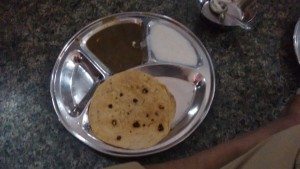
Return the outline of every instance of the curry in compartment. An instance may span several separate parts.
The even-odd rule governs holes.
[[[114,73],[117,73],[139,65],[143,62],[143,60],[147,54],[145,47],[144,48],[140,45],[144,38],[143,32],[145,32],[141,24],[129,23],[121,23],[102,30],[92,36],[87,41],[87,46],[90,51]]]

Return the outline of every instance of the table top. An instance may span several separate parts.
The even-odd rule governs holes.
[[[197,1],[176,0],[172,1],[148,0],[142,1],[132,0],[124,2],[120,0],[84,2],[79,0],[54,2],[46,0],[37,2],[37,0],[23,1],[12,0],[7,2],[0,2],[0,38],[0,161],[0,165],[4,168],[99,168],[119,163],[135,160],[145,164],[160,162],[185,157],[223,142],[232,138],[239,134],[256,129],[267,122],[277,118],[283,107],[292,96],[300,85],[300,67],[297,62],[292,42],[292,38],[295,24],[300,15],[300,4],[294,1],[287,5],[284,1],[276,2],[259,1],[259,12],[257,16],[257,23],[253,31],[245,31],[238,28],[228,29],[220,29],[209,23],[201,16],[197,6]],[[167,15],[182,23],[192,30],[204,44],[212,58],[216,75],[216,91],[214,101],[206,118],[193,134],[180,144],[164,152],[150,156],[132,159],[116,158],[97,152],[75,138],[60,124],[53,108],[49,89],[51,72],[60,51],[69,38],[87,24],[107,15],[126,11],[139,11],[152,12]]]

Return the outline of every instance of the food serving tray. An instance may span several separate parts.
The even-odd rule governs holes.
[[[60,53],[53,69],[50,85],[50,89],[53,105],[59,120],[69,132],[81,141],[98,151],[114,156],[127,157],[134,157],[147,155],[161,152],[174,146],[181,142],[193,132],[200,124],[207,114],[213,99],[215,88],[215,79],[213,67],[209,54],[201,42],[188,28],[176,21],[166,16],[152,13],[134,12],[122,13],[113,15],[94,21],[79,31],[69,40]],[[171,125],[171,130],[167,137],[154,146],[148,148],[136,150],[132,150],[115,147],[104,142],[94,137],[89,124],[88,113],[89,101],[96,86],[118,71],[100,59],[91,47],[88,46],[89,40],[98,33],[115,25],[130,23],[139,25],[142,29],[142,42],[132,42],[133,47],[137,44],[144,54],[139,65],[132,66],[130,59],[123,61],[124,69],[130,68],[137,69],[152,75],[166,85],[175,98],[176,102],[176,110],[175,117]],[[165,33],[161,44],[150,42],[152,35],[151,30],[156,24],[169,28],[157,29],[159,30],[172,29],[171,34]],[[196,56],[196,60],[191,65],[186,61],[186,57],[184,53],[179,53],[183,50],[190,50]],[[180,57],[176,59],[162,59],[166,51],[176,51],[177,49]],[[188,42],[183,45],[174,41],[174,37],[171,37],[172,33],[178,34],[177,41]],[[160,47],[164,49],[159,54],[154,50],[160,50]],[[123,36],[130,36],[129,33]],[[114,64],[119,62],[115,60]]]

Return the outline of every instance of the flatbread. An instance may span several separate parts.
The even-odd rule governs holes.
[[[174,117],[176,106],[175,100],[172,94],[168,91],[166,87],[153,77],[145,73],[134,70],[129,70],[114,75],[97,87],[96,91],[92,98],[89,108],[88,116],[92,131],[95,137],[111,145],[127,149],[140,149],[150,147],[156,144],[164,138],[170,132],[170,125]]]

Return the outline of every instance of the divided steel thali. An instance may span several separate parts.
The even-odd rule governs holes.
[[[85,27],[75,34],[66,44],[58,57],[51,76],[50,89],[53,104],[59,120],[70,133],[83,142],[98,151],[115,156],[124,157],[132,157],[143,156],[160,152],[168,149],[176,145],[181,142],[191,134],[201,123],[207,114],[213,99],[215,88],[215,79],[213,66],[209,55],[202,43],[190,30],[180,23],[166,16],[152,13],[131,12],[112,15],[95,21]],[[166,138],[154,146],[148,148],[136,150],[123,149],[109,145],[94,137],[90,128],[88,116],[88,109],[89,101],[97,85],[105,80],[109,77],[114,74],[131,68],[140,70],[152,75],[166,85],[174,96],[176,101],[176,110],[175,117],[171,125],[172,129]]]

